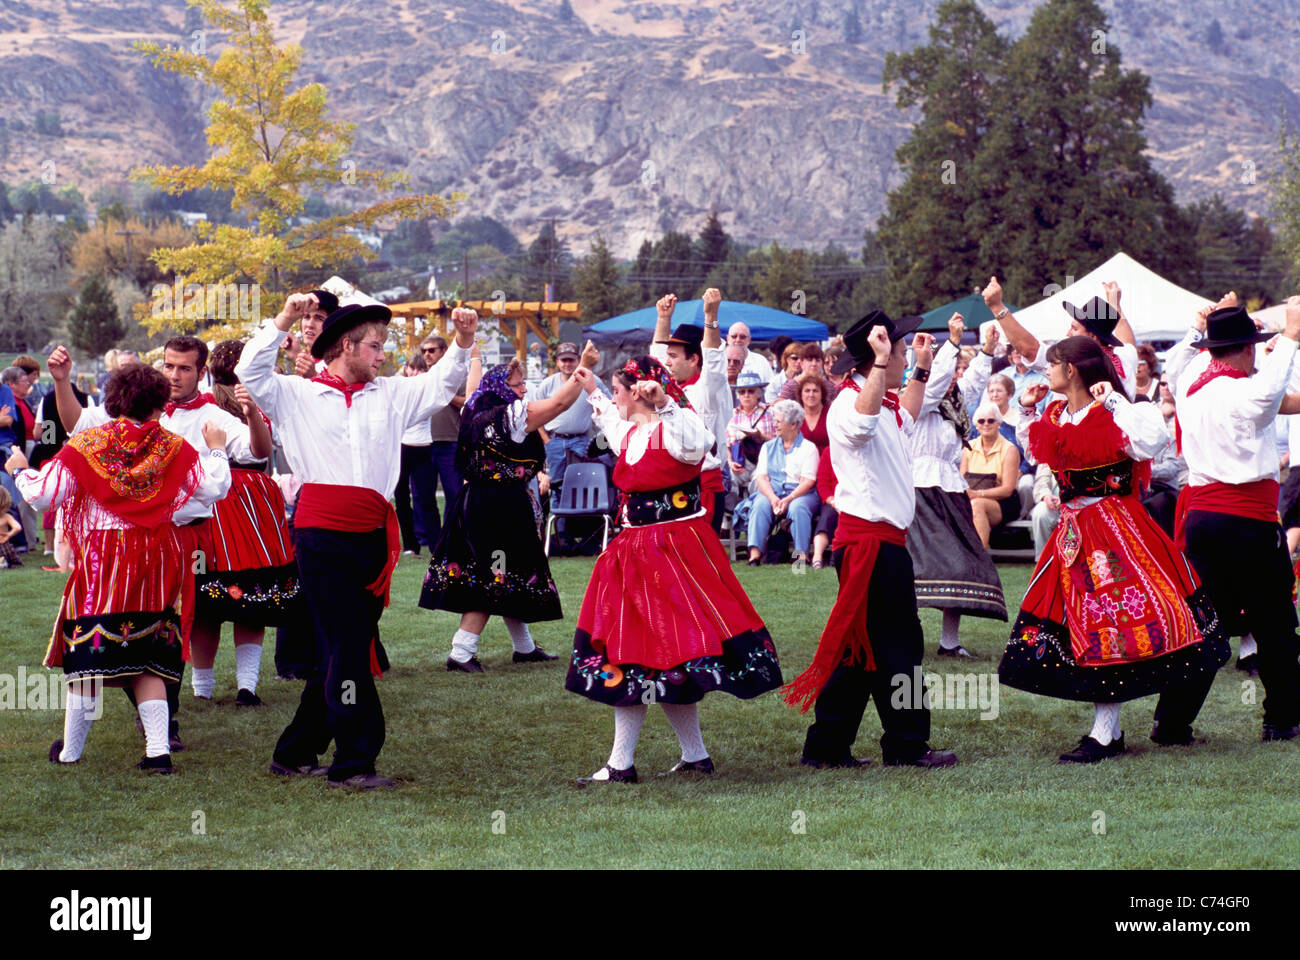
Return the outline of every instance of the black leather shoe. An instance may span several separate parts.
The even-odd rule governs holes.
[[[449,657],[446,663],[446,669],[450,672],[481,673],[486,672],[476,656],[465,662],[457,661]]]
[[[177,720],[171,720],[169,723],[169,749],[171,753],[176,753],[185,751],[186,747],[179,737],[179,729]]]
[[[834,761],[818,760],[802,756],[799,764],[819,769],[848,768],[866,767],[872,764],[871,759],[849,757],[842,760]]]
[[[667,771],[657,776],[663,776],[686,773],[697,773],[711,775],[716,771],[711,758],[707,757],[702,760],[689,762],[682,760],[675,764]]]
[[[535,646],[534,650],[527,653],[521,653],[517,652],[513,653],[512,659],[514,663],[539,662],[558,660],[558,656],[547,653],[539,646]]]
[[[165,754],[157,757],[143,757],[140,762],[135,765],[135,769],[154,774],[173,774],[173,768],[170,754]]]
[[[1282,727],[1273,724],[1265,723],[1262,729],[1262,742],[1286,741],[1294,739],[1300,735],[1300,726]]]
[[[956,648],[948,649],[941,647],[937,648],[937,656],[942,657],[975,660],[981,659],[980,657],[970,652],[962,645],[958,645]]]
[[[264,703],[256,694],[249,690],[242,688],[238,690],[235,700],[236,707],[251,707],[260,706]]]
[[[73,765],[79,762],[79,760],[69,761],[62,761],[59,757],[64,746],[64,740],[61,738],[54,741],[49,750],[48,758],[50,762],[61,765]]]
[[[1071,763],[1094,763],[1124,753],[1125,749],[1123,734],[1107,745],[1103,745],[1090,736],[1082,737],[1079,744],[1073,751],[1060,755],[1058,762],[1062,764]]]
[[[1195,740],[1191,727],[1177,728],[1162,728],[1158,723],[1153,726],[1150,738],[1154,743],[1163,746],[1190,746],[1201,741]]]
[[[327,774],[328,768],[314,763],[295,766],[285,765],[273,759],[270,764],[270,773],[283,777],[294,777],[298,776],[321,777]]]
[[[578,778],[575,783],[580,789],[590,784],[617,783],[638,783],[639,779],[635,766],[622,770],[606,764],[603,769],[608,770],[609,776],[607,780],[602,780],[591,777]]]
[[[396,783],[392,779],[381,776],[375,773],[369,774],[360,774],[341,780],[326,779],[327,786],[335,788],[352,788],[362,790],[372,790],[396,787]]]
[[[1236,669],[1247,673],[1253,676],[1258,676],[1258,667],[1257,654],[1252,654],[1245,657],[1239,657],[1236,663]]]
[[[926,769],[933,769],[949,767],[957,764],[956,754],[952,751],[939,751],[930,749],[925,753],[911,760],[885,760],[885,766],[911,766]]]

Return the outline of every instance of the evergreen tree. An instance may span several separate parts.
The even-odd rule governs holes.
[[[803,315],[812,316],[821,308],[807,250],[782,248],[776,241],[769,247],[767,268],[757,276],[755,282],[760,302],[767,306],[794,313],[801,307]]]
[[[583,323],[595,323],[626,312],[630,305],[629,290],[624,284],[621,271],[602,235],[598,232],[587,255],[573,269],[573,285],[575,297],[582,307]]]
[[[528,288],[522,297],[527,300],[544,298],[546,283],[554,283],[553,295],[556,300],[571,300],[573,295],[570,275],[572,264],[572,258],[565,241],[558,236],[551,221],[546,221],[538,236],[528,248],[523,257],[523,273]]]
[[[95,275],[88,278],[82,286],[79,299],[68,320],[69,338],[73,346],[92,356],[98,356],[114,346],[124,335],[126,330],[109,287],[102,277]]]
[[[729,252],[730,239],[718,218],[716,210],[711,211],[696,241],[696,258],[700,264],[700,268],[707,273],[711,269],[726,260]]]

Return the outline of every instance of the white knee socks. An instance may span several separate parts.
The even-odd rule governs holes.
[[[1240,644],[1239,653],[1239,659],[1251,656],[1257,654],[1257,643],[1251,632],[1242,637]]]
[[[524,654],[533,652],[536,646],[529,630],[528,624],[522,621],[507,617],[502,617],[510,635],[515,653]]]
[[[72,762],[80,759],[89,730],[95,715],[98,711],[99,696],[82,696],[78,694],[69,693],[66,700],[65,711],[64,745],[58,759],[64,762]]]
[[[1095,703],[1095,721],[1090,736],[1104,747],[1122,735],[1119,722],[1120,703]]]
[[[192,672],[192,687],[194,696],[205,699],[211,699],[215,684],[215,669],[193,667]]]
[[[951,610],[943,609],[942,616],[941,634],[939,644],[941,649],[949,650],[956,649],[960,644],[958,637],[959,628],[961,620],[961,614]]]
[[[138,705],[138,710],[144,729],[146,740],[146,756],[150,758],[170,754],[168,734],[169,720],[169,711],[166,699],[141,701]]]
[[[462,629],[458,629],[453,636],[450,658],[462,664],[467,662],[476,655],[479,638],[478,634],[471,633]]]
[[[263,645],[259,643],[247,643],[235,645],[236,667],[236,677],[237,689],[245,689],[252,693],[256,693]]]
[[[646,705],[639,704],[634,706],[614,707],[615,730],[614,743],[608,762],[608,766],[625,771],[633,766],[635,749],[647,711]],[[594,780],[607,780],[609,776],[607,769],[603,768],[592,775]]]
[[[708,754],[703,743],[699,725],[698,712],[698,703],[686,704],[674,704],[662,703],[662,708],[678,739],[682,751],[681,760],[688,762],[696,762],[707,758]]]

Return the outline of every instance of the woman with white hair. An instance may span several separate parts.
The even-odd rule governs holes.
[[[975,527],[983,544],[987,549],[991,529],[1017,519],[1021,510],[1017,487],[1021,452],[999,432],[1004,418],[995,403],[984,401],[975,412],[977,437],[969,449],[963,453],[961,471],[968,485]]]
[[[778,435],[762,447],[754,476],[756,491],[751,497],[748,522],[749,566],[759,566],[773,523],[788,516],[797,561],[807,563],[811,541],[813,517],[820,503],[815,487],[819,454],[816,445],[800,434],[805,412],[795,400],[780,400],[770,407]]]

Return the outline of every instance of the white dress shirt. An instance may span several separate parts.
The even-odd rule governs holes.
[[[765,385],[773,379],[774,373],[770,364],[764,356],[751,350],[746,350],[746,355],[740,373],[749,372],[757,375]]]
[[[831,460],[837,479],[835,502],[837,510],[868,521],[885,522],[904,530],[911,524],[916,509],[911,452],[911,439],[915,425],[910,413],[900,408],[903,426],[899,427],[894,411],[883,406],[877,415],[863,415],[854,410],[858,392],[846,387],[834,399],[827,415],[827,430],[830,442]],[[866,378],[855,371],[851,376],[860,389],[866,382]]]
[[[1159,405],[1146,402],[1135,404],[1112,389],[1103,404],[1091,403],[1070,414],[1067,408],[1061,412],[1061,423],[1078,425],[1098,406],[1104,406],[1111,414],[1116,425],[1124,435],[1124,451],[1133,461],[1148,461],[1154,459],[1168,443],[1169,436]],[[1022,410],[1022,416],[1017,428],[1017,439],[1030,464],[1038,464],[1030,452],[1029,427],[1042,416],[1037,410],[1028,411]],[[1079,509],[1099,501],[1101,497],[1077,497],[1069,502],[1070,508]],[[1061,465],[1052,465],[1054,469],[1061,469]]]
[[[702,466],[704,471],[720,468],[725,455],[726,429],[734,410],[730,389],[726,374],[725,347],[713,348],[702,348],[702,363],[700,376],[694,383],[682,388],[685,395],[691,406],[722,449],[716,453],[710,452],[705,456]],[[668,345],[655,343],[650,346],[650,356],[666,366]]]
[[[644,457],[658,428],[662,424],[663,449],[676,460],[688,464],[702,463],[713,444],[713,437],[697,414],[692,410],[681,408],[670,397],[665,405],[657,410],[658,422],[638,423],[623,419],[616,404],[602,393],[594,391],[590,396],[592,419],[597,429],[604,434],[614,454],[623,457],[628,465],[635,465]],[[703,505],[700,510],[690,516],[676,519],[689,519],[707,514]],[[621,452],[625,437],[628,444],[626,452]]]
[[[393,495],[400,472],[400,441],[406,429],[448,404],[466,382],[470,351],[452,342],[443,357],[427,372],[414,377],[379,377],[352,395],[350,407],[341,391],[303,377],[276,375],[274,366],[278,348],[285,335],[269,321],[247,342],[234,373],[276,428],[291,469],[303,482],[367,487],[387,499]]]
[[[960,471],[962,441],[953,425],[939,413],[938,407],[949,388],[961,351],[946,339],[934,358],[921,409],[912,437],[913,479],[915,487],[937,487],[949,493],[965,493],[967,484]],[[992,357],[980,350],[959,381],[959,403],[967,409],[981,398],[991,373]]]
[[[225,451],[229,461],[240,463],[265,463],[265,458],[260,459],[253,456],[249,428],[245,423],[215,403],[206,403],[194,409],[177,409],[171,414],[164,414],[159,421],[162,427],[182,437],[202,455],[208,450],[202,431],[203,424],[212,421],[226,432]],[[79,433],[84,430],[111,422],[112,418],[104,407],[83,408],[72,433]],[[192,504],[193,508],[201,511],[188,519],[199,519],[212,516],[212,505],[200,506]]]
[[[209,516],[215,503],[229,491],[231,479],[229,464],[224,450],[211,450],[204,444],[200,449],[199,467],[201,480],[191,496],[186,499],[183,491],[178,494],[176,503],[180,504],[173,515],[173,524],[180,525]],[[14,482],[21,496],[37,511],[57,510],[77,488],[76,478],[57,458],[44,463],[39,471],[29,468],[18,474]],[[125,529],[132,526],[93,502],[87,513],[85,530],[108,529]]]
[[[1189,469],[1188,484],[1194,487],[1214,482],[1242,484],[1279,476],[1275,419],[1290,381],[1296,353],[1296,341],[1280,336],[1273,351],[1261,359],[1255,375],[1243,378],[1217,377],[1189,397],[1187,392],[1211,362],[1207,350],[1197,356],[1197,343],[1204,337],[1194,329],[1166,355],[1166,377],[1174,393],[1183,446],[1183,456]]]

